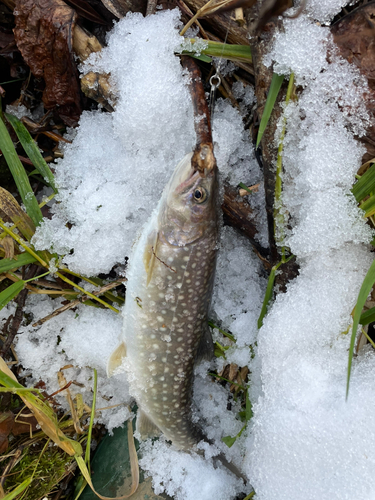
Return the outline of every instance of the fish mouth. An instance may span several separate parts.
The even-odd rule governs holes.
[[[201,176],[199,171],[195,170],[192,167],[190,174],[187,178],[187,179],[177,186],[176,191],[177,194],[184,194],[184,193],[189,191],[195,187],[198,183]]]
[[[184,157],[176,168],[174,173],[165,191],[167,198],[173,194],[182,196],[195,188],[203,178],[210,183],[210,181],[214,180],[217,170],[216,161],[212,168],[208,168],[200,169],[193,161],[196,151],[188,154]],[[201,159],[204,159],[203,155]]]

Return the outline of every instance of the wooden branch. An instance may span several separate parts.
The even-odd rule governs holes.
[[[181,60],[182,66],[189,72],[190,78],[190,82],[189,87],[192,99],[194,110],[194,122],[197,141],[192,160],[192,164],[196,169],[203,173],[212,170],[216,165],[216,160],[214,156],[210,117],[204,89],[199,68],[192,57],[182,55]]]

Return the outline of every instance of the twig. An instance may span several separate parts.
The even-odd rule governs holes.
[[[148,0],[147,3],[146,16],[148,16],[154,14],[156,10],[158,0]]]
[[[199,171],[203,175],[216,167],[216,162],[213,151],[213,145],[212,138],[210,117],[204,89],[199,68],[193,59],[188,56],[181,56],[181,62],[184,68],[189,72],[190,78],[190,82],[189,87],[194,108],[194,121],[197,144],[192,159],[192,165],[194,169]]]
[[[83,296],[57,309],[49,315],[39,320],[32,325],[34,327],[39,326],[43,324],[50,319],[57,316],[65,311],[75,307],[80,303],[88,299],[88,295],[83,295]],[[113,288],[121,284],[122,284],[123,280],[118,280],[108,284],[103,287],[99,290],[92,293],[96,296],[101,295]]]
[[[183,0],[176,0],[176,3],[182,12],[189,16],[190,18],[194,16],[193,12],[191,10],[186,4]],[[196,23],[200,30],[200,32],[203,38],[209,40],[209,38],[206,32],[199,22],[200,21],[196,20]]]
[[[6,355],[14,340],[14,339],[18,332],[19,327],[23,318],[23,310],[28,292],[28,288],[24,288],[18,295],[15,301],[17,303],[17,307],[11,324],[8,330],[7,334],[7,338],[2,347],[0,351],[0,355],[3,357]],[[31,279],[37,273],[38,265],[32,264],[28,269],[25,274],[25,280]]]

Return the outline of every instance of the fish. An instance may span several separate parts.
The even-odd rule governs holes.
[[[133,247],[127,274],[126,302],[123,311],[123,322],[122,341],[110,358],[107,369],[109,376],[122,371],[127,372],[131,395],[135,398],[138,408],[136,429],[143,439],[162,434],[178,449],[189,452],[204,437],[201,431],[192,421],[192,390],[194,366],[201,358],[210,359],[213,355],[213,343],[207,320],[212,294],[219,234],[218,171],[215,161],[208,169],[198,168],[193,160],[193,153],[189,153],[178,164],[165,188],[158,204]]]

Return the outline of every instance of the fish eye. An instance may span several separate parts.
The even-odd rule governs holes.
[[[197,188],[196,188],[193,195],[194,199],[197,203],[203,203],[207,198],[207,192],[203,187],[199,187]]]

